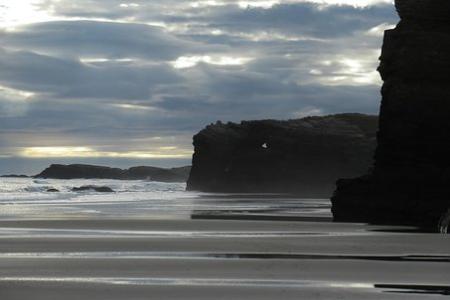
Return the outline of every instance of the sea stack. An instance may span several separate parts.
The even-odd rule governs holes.
[[[221,123],[211,124],[194,136],[194,147],[193,164],[187,184],[188,189],[208,192],[259,193],[293,193],[306,197],[330,198],[334,190],[336,178],[347,176],[355,176],[367,171],[372,163],[376,142],[376,133],[378,126],[378,116],[358,114],[341,114],[282,121],[270,120],[243,121],[239,123]]]
[[[343,179],[338,181],[337,189],[332,199],[332,209],[335,221],[355,221],[396,224],[435,225],[450,206],[450,0],[396,0],[396,8],[401,20],[395,29],[386,31],[383,46],[379,71],[383,80],[381,109],[374,168],[370,174],[354,179]]]

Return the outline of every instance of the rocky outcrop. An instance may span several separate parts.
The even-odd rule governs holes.
[[[72,188],[72,191],[76,192],[87,191],[93,191],[101,193],[113,193],[114,191],[114,190],[107,186],[100,186],[90,185],[86,185],[84,186],[76,187]]]
[[[335,179],[344,176],[354,176],[359,173],[366,172],[371,163],[375,146],[375,137],[378,117],[359,114],[341,114],[321,117],[310,117],[302,119],[285,121],[266,120],[258,121],[244,121],[239,124],[218,122],[207,127],[194,136],[193,142],[195,150],[193,157],[193,165],[187,185],[188,190],[195,190],[211,192],[270,192],[295,193],[310,197],[330,197],[335,186]]]
[[[66,179],[78,179],[82,178],[87,179],[93,178],[102,179],[138,180],[148,180],[166,182],[185,182],[189,176],[190,167],[185,167],[166,169],[162,168],[142,166],[140,167],[134,167],[124,170],[123,169],[100,166],[78,164],[66,165],[54,164],[34,177],[41,178]]]
[[[25,175],[7,174],[9,175],[1,175],[0,178],[29,178],[29,176]]]
[[[340,180],[332,201],[333,205],[332,210],[336,221],[359,221],[381,223],[437,224],[440,217],[450,206],[450,41],[450,0],[396,0],[396,6],[401,20],[395,29],[386,31],[379,70],[383,80],[382,97],[378,141],[373,171],[368,175],[356,179]]]

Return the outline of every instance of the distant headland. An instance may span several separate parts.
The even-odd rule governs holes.
[[[175,168],[162,168],[147,166],[140,166],[127,169],[114,168],[102,166],[79,164],[61,165],[63,164],[52,164],[42,172],[32,177],[39,178],[62,179],[107,179],[130,180],[148,180],[166,182],[184,182],[187,180],[190,170],[190,166],[179,167]]]

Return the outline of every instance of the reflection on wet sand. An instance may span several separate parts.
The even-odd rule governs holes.
[[[115,277],[0,277],[0,282],[9,283],[58,283],[62,284],[67,283],[108,285],[131,286],[159,286],[204,287],[253,288],[259,288],[263,291],[268,288],[307,289],[338,289],[363,290],[378,289],[385,293],[413,294],[430,295],[441,295],[446,296],[450,295],[450,286],[401,284],[378,284],[358,282],[341,282],[337,281],[333,282],[321,281],[289,280],[251,280],[241,279],[237,280],[231,279],[217,279],[195,278],[191,279],[181,278],[147,278]]]
[[[186,259],[197,260],[253,260],[348,260],[377,261],[396,262],[407,262],[450,263],[450,256],[430,255],[382,255],[378,256],[370,255],[342,255],[320,254],[284,253],[219,253],[197,252],[168,252],[146,251],[98,251],[94,252],[20,252],[0,253],[0,259],[6,258],[63,259],[178,259],[182,260]]]
[[[450,242],[444,235],[420,233],[416,228],[332,223],[328,199],[301,199],[288,195],[272,195],[202,194],[162,200],[157,198],[147,199],[141,194],[125,201],[120,194],[115,196],[83,195],[73,199],[8,202],[0,206],[0,295],[6,299],[85,299],[131,300],[152,297],[156,299],[212,299],[219,295],[224,299],[372,299],[425,299],[448,293],[448,270]]]
[[[439,295],[450,296],[450,286],[428,285],[424,285],[390,284],[375,284],[374,287],[379,289],[383,289],[384,292],[389,293],[394,293],[415,294]]]

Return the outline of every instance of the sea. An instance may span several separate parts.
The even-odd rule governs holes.
[[[401,226],[380,226],[361,223],[332,223],[330,199],[310,199],[288,194],[251,194],[205,193],[187,191],[184,183],[87,179],[67,180],[27,178],[0,178],[0,299],[109,299],[345,299],[439,299],[450,296],[450,240],[446,234],[422,232],[417,228]],[[109,187],[115,192],[73,191],[73,188],[88,185]]]
[[[299,199],[288,194],[266,194],[262,196],[258,194],[214,194],[186,191],[186,183],[170,183],[141,180],[78,179],[70,180],[22,178],[0,178],[0,216],[3,220],[10,219],[25,219],[86,218],[100,219],[105,218],[144,218],[148,219],[161,218],[189,218],[202,215],[206,216],[215,214],[230,215],[250,215],[256,218],[290,216],[294,217],[305,216],[311,216],[331,218],[329,199]],[[72,191],[75,188],[89,185],[112,188],[113,193],[97,192],[93,190],[81,191]],[[59,192],[48,192],[54,188]]]

